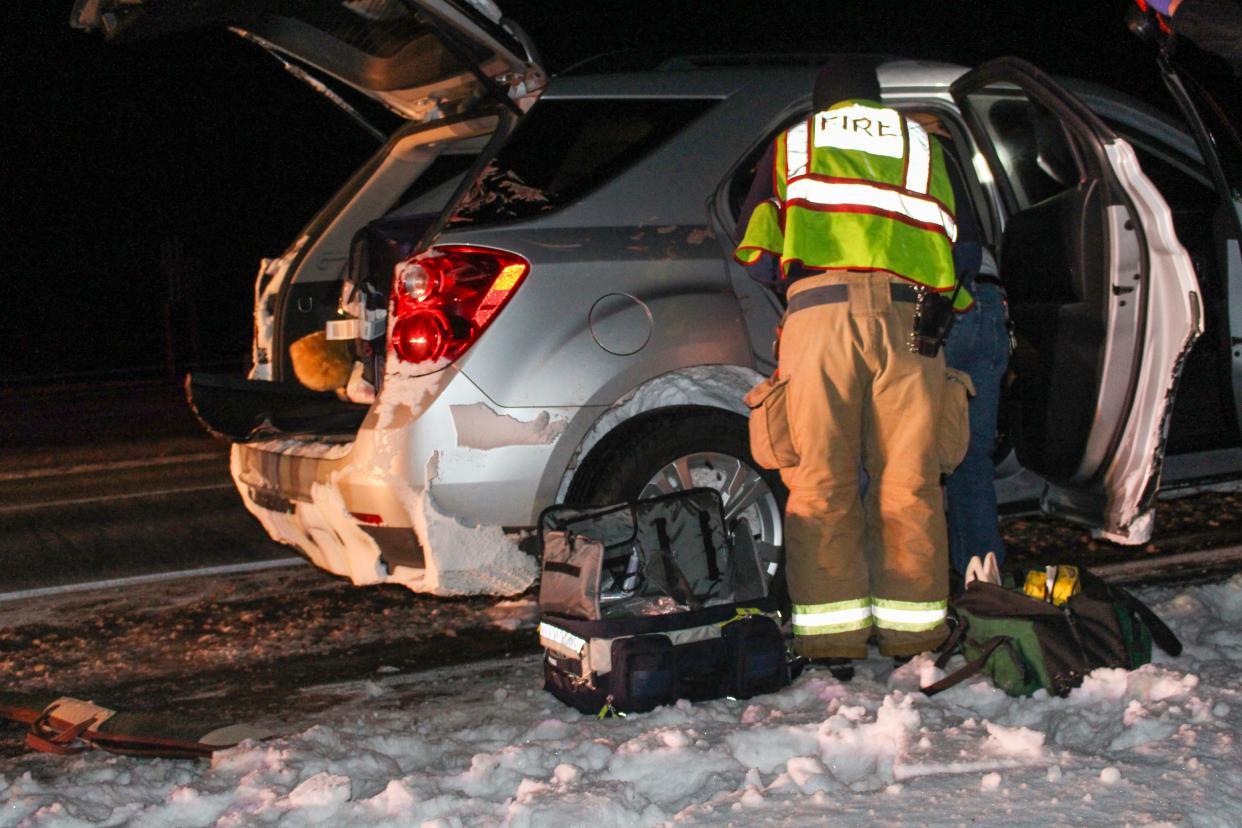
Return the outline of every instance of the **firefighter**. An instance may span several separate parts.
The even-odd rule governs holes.
[[[797,650],[808,659],[827,661],[842,679],[853,675],[848,660],[865,657],[873,633],[883,654],[902,658],[934,648],[944,640],[948,582],[947,541],[935,437],[945,379],[944,357],[915,354],[909,347],[918,297],[924,289],[953,297],[957,311],[971,306],[969,293],[955,289],[952,243],[955,236],[954,199],[939,143],[917,124],[881,104],[874,63],[853,57],[830,62],[816,77],[812,115],[781,133],[761,163],[740,218],[745,232],[734,256],[787,298],[787,310],[779,336],[778,377],[786,383],[788,429],[799,463],[780,472],[789,492],[785,521],[787,573]],[[871,480],[864,499],[859,496],[859,463]]]

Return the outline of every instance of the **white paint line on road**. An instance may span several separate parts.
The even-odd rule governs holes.
[[[217,451],[128,460],[123,460],[0,473],[0,482],[63,476],[96,472],[160,466],[198,462],[208,460],[224,460],[228,456],[223,452]]]
[[[307,564],[307,560],[298,556],[264,561],[206,567],[202,568],[109,579],[97,581],[15,591],[0,594],[0,603],[85,591],[116,588],[190,578],[247,573]]]
[[[0,506],[0,515],[51,508],[92,504],[143,498],[152,498],[171,495],[230,489],[236,488],[231,483],[147,491],[143,491],[113,495],[104,495],[92,497]]]

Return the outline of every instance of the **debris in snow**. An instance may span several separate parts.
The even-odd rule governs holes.
[[[451,405],[450,409],[456,430],[458,445],[464,448],[487,450],[513,445],[544,445],[552,443],[562,433],[568,421],[559,417],[553,419],[548,410],[540,411],[532,420],[524,421],[507,414],[498,413],[485,403],[480,402],[469,405]]]

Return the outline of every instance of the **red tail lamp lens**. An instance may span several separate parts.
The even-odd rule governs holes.
[[[393,308],[394,322],[392,348],[402,361],[414,363],[457,358],[474,342],[513,294],[530,268],[529,262],[517,255],[503,251],[471,246],[437,246],[398,264],[394,270]]]
[[[443,355],[446,340],[449,332],[437,314],[431,311],[419,311],[399,319],[394,325],[393,338],[393,348],[401,359],[408,362],[434,361]]]

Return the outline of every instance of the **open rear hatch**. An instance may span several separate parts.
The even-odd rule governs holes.
[[[76,0],[69,23],[76,28],[101,31],[109,41],[125,42],[211,26],[224,26],[274,52],[291,57],[362,92],[412,121],[423,122],[463,112],[472,102],[488,95],[525,109],[524,98],[543,87],[544,75],[532,56],[534,51],[518,37],[521,30],[501,17],[499,9],[489,0],[458,3],[451,0]]]
[[[224,26],[276,55],[288,67],[290,58],[308,71],[344,83],[413,123],[413,129],[442,146],[472,131],[469,126],[501,110],[518,116],[534,103],[546,80],[523,33],[489,0],[118,0],[76,0],[70,19],[71,26],[100,33],[111,42],[130,42],[193,29]],[[196,416],[212,434],[237,442],[296,436],[335,437],[355,434],[370,407],[306,389],[284,371],[275,372],[276,381],[197,374],[186,378],[186,392]],[[301,240],[278,278],[269,279],[271,294],[260,296],[261,303],[278,309],[292,300],[334,305],[339,289],[334,276],[316,272],[303,281],[297,274],[304,264],[323,271],[323,261],[346,259],[319,252],[321,246],[345,246],[360,227],[383,214],[366,215],[358,194],[368,181],[356,175],[357,183],[328,218]],[[410,154],[408,129],[396,132],[383,151],[390,155],[372,163],[376,169],[404,164],[420,176],[436,153]],[[283,351],[302,331],[284,330],[280,321],[270,346]],[[423,216],[424,224],[434,224],[435,216]]]

